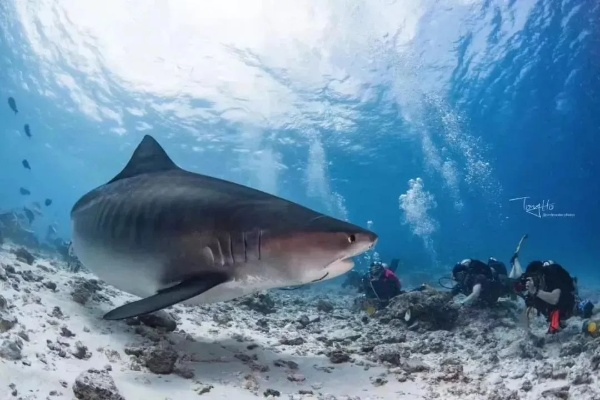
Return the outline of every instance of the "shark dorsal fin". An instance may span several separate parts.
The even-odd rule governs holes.
[[[122,171],[107,183],[109,183],[143,174],[164,171],[179,169],[179,167],[174,163],[161,146],[153,137],[146,134],[133,153],[129,161]]]

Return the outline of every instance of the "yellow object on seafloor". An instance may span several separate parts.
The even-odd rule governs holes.
[[[585,321],[582,327],[582,332],[587,334],[595,338],[599,336],[600,336],[599,326],[600,322],[598,321]]]
[[[361,308],[368,316],[372,316],[377,310],[377,304],[374,300],[366,298],[363,298],[361,303]]]

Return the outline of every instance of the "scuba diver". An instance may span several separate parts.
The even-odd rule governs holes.
[[[564,326],[566,320],[573,316],[579,316],[585,319],[590,318],[594,312],[594,304],[588,300],[582,300],[579,296],[576,277],[572,277],[561,265],[551,260],[543,261],[531,261],[524,273],[519,260],[519,252],[522,242],[528,236],[524,234],[511,260],[512,268],[509,278],[514,281],[514,291],[524,298],[526,306],[526,317],[529,321],[530,310],[534,309],[538,311],[538,315],[544,315],[548,320],[549,324],[548,333],[556,333]]]
[[[577,305],[576,298],[576,288],[574,280],[568,272],[559,264],[550,260],[545,262],[539,261],[533,261],[529,263],[524,274],[521,276],[520,284],[524,286],[525,292],[525,302],[528,310],[534,309],[538,311],[538,315],[544,315],[547,319],[549,323],[548,333],[555,333],[564,327],[566,320],[573,316]]]
[[[444,277],[440,278],[439,283],[441,287],[452,290],[450,293],[453,298],[460,293],[468,297],[457,303],[462,306],[472,304],[481,299],[483,303],[494,304],[500,297],[507,296],[515,296],[518,292],[516,288],[510,287],[518,282],[518,278],[522,275],[518,261],[514,263],[523,242],[528,237],[525,234],[520,241],[511,262],[513,266],[511,273],[507,276],[506,266],[500,261],[492,257],[489,258],[487,264],[479,260],[473,259],[466,259],[454,265],[451,278]],[[445,285],[441,280],[450,280],[454,282],[454,285],[450,287]]]
[[[401,292],[401,283],[395,273],[381,262],[376,261],[371,264],[369,271],[362,279],[362,290],[367,298],[380,300],[378,301],[386,303],[392,298],[400,294]]]
[[[346,274],[346,278],[342,284],[342,288],[352,287],[358,290],[359,292],[362,291],[364,285],[363,281],[369,274],[362,274],[356,270],[351,270]],[[381,263],[376,261],[371,264],[371,267],[376,264],[381,264],[385,268],[392,271],[395,274],[399,264],[399,259],[392,259],[389,268],[385,263]]]
[[[360,281],[359,292],[365,294],[354,301],[354,306],[365,311],[370,315],[378,309],[385,308],[389,303],[391,299],[399,295],[408,292],[403,290],[401,283],[395,272],[399,264],[399,259],[393,259],[390,268],[384,263],[377,261],[371,263],[369,270]],[[427,285],[423,284],[409,291],[410,292],[422,291],[426,289]]]
[[[456,283],[451,290],[452,298],[461,293],[467,297],[458,303],[461,305],[471,305],[478,301],[487,305],[492,305],[496,303],[499,298],[509,293],[507,271],[505,265],[501,262],[490,256],[487,264],[477,259],[466,259],[455,265],[452,272],[453,279]]]
[[[526,305],[528,311],[533,309],[537,310],[538,314],[546,317],[549,323],[548,333],[553,334],[559,332],[565,325],[567,320],[574,316],[579,316],[585,319],[593,316],[594,306],[590,300],[581,300],[578,294],[577,285],[577,278],[571,276],[567,270],[559,264],[552,260],[545,261],[533,261],[529,263],[524,274],[520,278],[516,289],[523,292]],[[518,262],[518,256],[515,261]],[[529,311],[526,316],[529,317]]]

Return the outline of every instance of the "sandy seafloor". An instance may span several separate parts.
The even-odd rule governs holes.
[[[289,291],[275,291],[230,302],[196,307],[174,306],[161,315],[141,321],[105,321],[100,317],[110,309],[134,298],[96,280],[92,274],[69,272],[63,262],[33,253],[35,260],[16,259],[15,246],[3,244],[0,253],[0,399],[183,399],[357,399],[600,399],[600,341],[580,334],[581,320],[574,318],[564,332],[551,336],[544,335],[546,325],[542,318],[536,320],[533,329],[540,339],[526,335],[520,321],[521,307],[506,301],[493,311],[471,308],[458,311],[440,301],[444,295],[432,292],[400,296],[387,310],[370,317],[350,309],[356,294],[350,291],[324,292],[317,288]],[[409,325],[402,319],[409,303],[415,318]]]

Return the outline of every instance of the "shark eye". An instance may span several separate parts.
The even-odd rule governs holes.
[[[354,243],[356,240],[356,236],[353,234],[352,234],[348,236],[348,242],[350,243]]]

